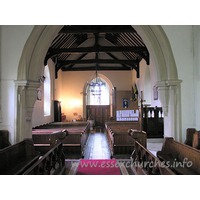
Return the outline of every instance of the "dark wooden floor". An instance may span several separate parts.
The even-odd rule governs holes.
[[[111,156],[107,140],[105,133],[100,131],[95,132],[91,133],[90,134],[88,140],[88,141],[84,157],[84,159],[110,159],[110,155]]]
[[[84,159],[110,159],[110,155],[111,156],[105,132],[99,129],[96,129],[90,133],[87,144],[85,152]],[[72,159],[68,158],[70,159],[66,159],[66,168],[65,175],[75,175],[80,159],[81,158],[77,159],[76,158]],[[122,174],[127,175],[134,175],[134,174],[130,167],[128,168],[127,168],[120,164],[125,163],[127,162],[130,163],[130,159],[127,159],[129,157],[124,157],[125,159],[116,157],[117,162],[119,163],[120,169]],[[156,155],[157,150],[160,150],[162,146],[162,141],[157,141],[150,139],[147,143],[147,147],[152,153]]]

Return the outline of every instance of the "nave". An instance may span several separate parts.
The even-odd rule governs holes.
[[[95,160],[94,163],[99,161],[100,160],[110,160],[110,161],[111,162],[115,160],[119,167],[120,173],[123,175],[134,175],[134,173],[130,167],[125,167],[125,164],[122,163],[131,163],[131,159],[130,156],[132,155],[117,155],[111,160],[110,159],[111,157],[111,153],[109,148],[108,139],[106,135],[106,133],[104,129],[103,130],[99,129],[95,129],[94,131],[90,132],[86,147],[84,156],[84,160],[88,160],[88,162],[90,162],[89,160]],[[66,159],[65,162],[66,166],[65,175],[76,175],[78,166],[79,166],[80,159]],[[163,142],[163,139],[148,139],[147,142],[147,148],[152,154],[156,156],[157,151],[161,150]],[[98,172],[94,172],[97,173],[93,175],[99,175]]]
[[[130,124],[115,122],[107,122],[104,129],[91,128],[89,123],[83,122],[81,123],[52,123],[33,128],[32,133],[32,138],[28,138],[16,144],[12,145],[6,143],[6,136],[4,143],[8,147],[2,146],[0,153],[1,162],[0,169],[0,174],[5,175],[95,175],[176,175],[195,175],[200,174],[199,169],[199,158],[200,154],[198,141],[199,136],[199,132],[194,129],[187,129],[187,139],[184,144],[179,142],[170,137],[165,137],[164,139],[152,138],[146,138],[146,133],[133,129],[128,128]],[[3,131],[2,135],[8,136],[8,131]],[[131,123],[133,127],[138,124]],[[191,141],[194,146],[191,146]]]

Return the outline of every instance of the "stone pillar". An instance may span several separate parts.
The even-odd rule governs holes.
[[[20,81],[15,81],[15,90],[16,94],[15,97],[16,101],[15,106],[15,118],[16,116],[15,125],[15,143],[22,141],[25,138],[32,138],[32,114],[34,106],[37,96],[37,88],[41,87],[39,82],[36,82],[24,80]]]
[[[182,81],[180,80],[169,80],[167,81],[158,82],[157,81],[156,86],[158,89],[158,93],[160,100],[161,101],[164,114],[164,136],[167,137],[172,137],[176,140],[180,142],[182,142],[182,130],[181,111],[181,92],[180,85]]]

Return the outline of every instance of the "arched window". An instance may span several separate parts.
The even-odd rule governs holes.
[[[51,87],[50,74],[48,65],[46,65],[44,69],[45,80],[44,85],[44,116],[46,116],[50,115],[50,114],[51,108],[50,110],[51,102]]]
[[[89,85],[87,89],[87,105],[109,105],[110,101],[109,87],[107,83],[105,81],[101,80],[103,84],[94,85],[94,86]],[[91,83],[95,83],[97,82],[96,78],[94,79],[93,79]]]

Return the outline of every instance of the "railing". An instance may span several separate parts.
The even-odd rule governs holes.
[[[62,173],[62,172],[65,168],[65,156],[63,152],[62,143],[63,142],[59,142],[42,157],[23,174],[24,175],[53,175]]]
[[[135,148],[131,156],[132,160],[132,170],[133,170],[135,174],[146,175],[175,175],[166,165],[157,158],[149,151],[140,144],[139,142],[135,141]]]

